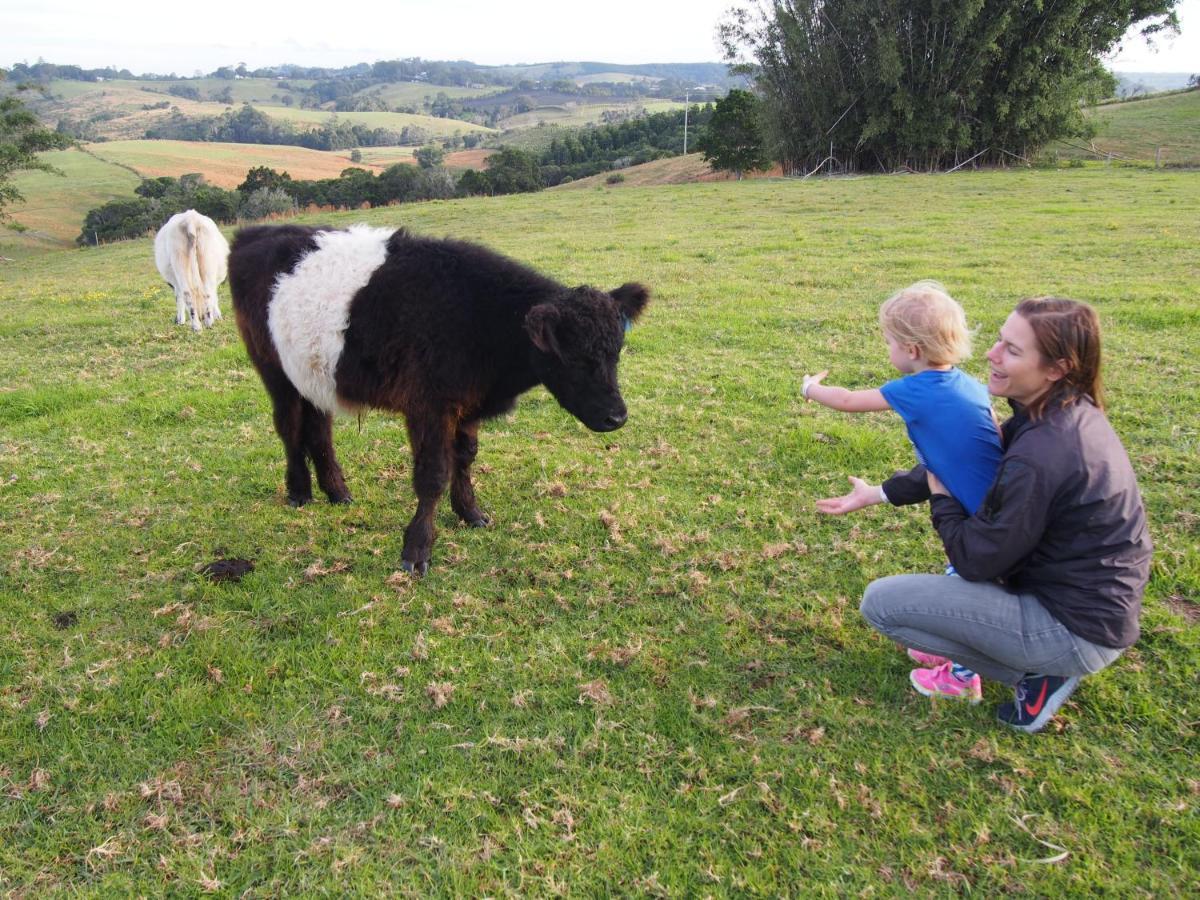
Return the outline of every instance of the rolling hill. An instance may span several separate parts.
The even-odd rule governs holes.
[[[1157,94],[1142,98],[1098,106],[1088,110],[1088,115],[1098,124],[1098,133],[1091,143],[1099,154],[1112,154],[1121,159],[1151,161],[1161,149],[1160,160],[1163,165],[1200,166],[1200,88],[1178,92]],[[1055,148],[1062,158],[1097,158],[1097,153],[1091,153],[1078,141],[1058,143]]]

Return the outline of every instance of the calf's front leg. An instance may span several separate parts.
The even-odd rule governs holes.
[[[418,498],[417,510],[406,529],[401,567],[406,571],[424,575],[428,571],[435,534],[434,519],[437,505],[450,479],[454,428],[454,423],[445,417],[432,415],[423,417],[409,416],[408,422],[410,442],[413,455],[413,485]]]

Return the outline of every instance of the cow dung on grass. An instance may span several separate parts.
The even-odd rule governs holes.
[[[332,503],[351,501],[332,443],[332,415],[374,407],[404,414],[408,426],[418,507],[405,532],[402,567],[423,575],[428,569],[434,537],[434,509],[448,485],[453,511],[472,527],[490,524],[476,500],[469,470],[476,456],[480,422],[511,410],[520,394],[542,383],[565,409],[595,432],[620,429],[628,416],[617,382],[617,363],[627,329],[646,307],[650,294],[641,284],[628,283],[608,293],[588,286],[569,288],[480,245],[361,226],[343,230],[286,225],[248,227],[235,236],[228,267],[236,320],[250,357],[273,401],[275,426],[285,447],[287,500],[297,506],[312,500],[310,462],[320,487]]]

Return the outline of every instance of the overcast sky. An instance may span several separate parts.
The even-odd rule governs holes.
[[[336,4],[299,0],[286,4],[208,0],[198,3],[121,0],[100,5],[93,0],[5,0],[0,23],[0,66],[39,60],[88,67],[128,68],[132,72],[189,75],[243,62],[253,68],[289,63],[329,67],[415,56],[438,60],[466,59],[483,65],[582,60],[627,63],[721,61],[715,38],[716,25],[733,0],[604,0],[584,6],[558,0],[398,0],[383,4]],[[1110,64],[1120,71],[1200,72],[1200,0],[1182,0],[1178,7],[1184,34],[1173,40],[1161,39],[1155,52],[1135,38]]]

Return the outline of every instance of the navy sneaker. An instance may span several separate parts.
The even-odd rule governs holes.
[[[997,718],[1000,722],[1020,731],[1034,733],[1040,731],[1061,707],[1081,682],[1081,676],[1028,675],[1016,685],[1014,702],[1002,704],[997,710]]]

